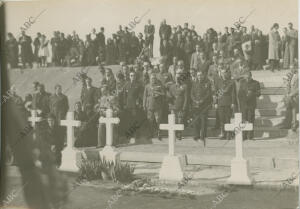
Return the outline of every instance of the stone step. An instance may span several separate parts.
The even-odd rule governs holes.
[[[284,87],[270,87],[264,88],[266,87],[261,87],[261,94],[264,95],[285,95],[286,93],[286,88]],[[262,84],[261,86],[263,86]]]
[[[255,112],[255,117],[260,117],[283,116],[285,115],[286,110],[282,108],[267,108],[265,109],[256,109]],[[211,118],[215,118],[216,116],[216,109],[210,109],[208,112],[208,117]]]
[[[257,109],[277,108],[283,108],[285,107],[284,100],[284,95],[261,95],[257,100]]]
[[[264,71],[252,71],[252,74],[253,78],[261,83],[261,87],[284,87],[284,81],[283,79],[289,71],[288,70],[284,70],[280,71],[272,72],[268,70]]]
[[[273,127],[278,125],[283,122],[284,116],[271,116],[269,117],[259,117],[255,118],[254,126],[259,127]],[[214,127],[216,124],[216,118],[208,118],[208,126],[210,127]]]
[[[271,139],[285,137],[288,135],[288,129],[281,129],[274,127],[268,127],[254,126],[254,138],[259,140],[260,139]],[[215,138],[219,136],[220,132],[220,129],[215,129],[212,127],[208,127],[207,133],[207,137]],[[193,132],[191,127],[184,129],[183,136],[186,137],[192,137]],[[166,136],[166,132],[165,135],[162,131],[162,136]]]

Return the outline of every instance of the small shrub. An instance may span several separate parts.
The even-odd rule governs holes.
[[[115,164],[112,162],[104,160],[106,159],[95,160],[91,160],[83,159],[81,164],[79,167],[79,178],[85,179],[89,181],[91,180],[102,179],[104,175],[108,177],[108,179],[112,179],[114,181],[118,181],[123,183],[130,182],[134,180],[134,167],[127,163],[121,163],[119,162]]]
[[[100,161],[98,160],[91,160],[83,159],[81,164],[79,167],[79,176],[81,179],[85,179],[89,181],[92,180],[98,179],[102,179],[102,173],[101,175],[102,170],[102,166]]]

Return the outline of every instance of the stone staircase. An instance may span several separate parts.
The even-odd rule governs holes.
[[[254,130],[255,138],[274,138],[285,137],[288,133],[288,129],[280,129],[275,126],[279,125],[283,121],[286,110],[283,100],[286,89],[283,82],[283,78],[287,72],[284,70],[276,73],[269,71],[252,71],[253,79],[254,79],[260,82],[261,88],[261,96],[257,100],[257,108],[255,112],[255,117]],[[208,133],[208,137],[215,137],[219,135],[219,132],[212,128],[215,126],[216,121],[215,117],[216,113],[216,109],[211,109],[209,112],[209,118],[208,122],[209,124]]]

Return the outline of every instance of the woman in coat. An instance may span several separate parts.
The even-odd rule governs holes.
[[[40,61],[41,67],[47,67],[47,57],[49,57],[48,40],[46,40],[46,36],[45,35],[41,35],[40,39],[39,37],[40,46],[38,54],[41,62]]]
[[[268,58],[270,62],[271,66],[271,70],[274,71],[274,69],[278,69],[279,68],[280,52],[280,47],[281,39],[278,31],[279,27],[279,25],[278,23],[274,23],[269,34],[269,43]]]

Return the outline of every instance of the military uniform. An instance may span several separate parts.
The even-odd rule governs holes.
[[[206,136],[207,129],[207,125],[208,111],[210,109],[212,102],[212,91],[211,82],[207,79],[206,79],[202,81],[197,80],[197,81],[192,83],[191,98],[192,102],[192,106],[194,118],[193,123],[194,121],[194,137],[198,139],[204,140]]]
[[[164,97],[165,95],[165,91],[163,85],[158,81],[154,84],[147,84],[145,87],[143,101],[143,107],[147,112],[147,119],[149,120],[151,127],[150,125],[151,132],[153,135],[156,131],[160,139],[159,123],[160,124],[162,120],[163,106],[165,103]]]
[[[240,109],[242,113],[243,121],[247,121],[253,124],[254,124],[255,116],[256,102],[256,98],[260,96],[260,85],[258,81],[251,79],[250,80],[242,79],[240,82],[238,94],[238,98]],[[250,132],[243,132],[244,138],[248,138],[252,140],[254,131],[248,131]]]
[[[225,137],[224,126],[224,124],[229,123],[230,123],[230,120],[232,113],[231,105],[236,105],[236,101],[235,84],[233,80],[232,79],[228,79],[224,80],[223,78],[216,80],[215,87],[215,101],[214,101],[218,106],[217,110],[218,112],[220,122],[222,139],[223,138]],[[231,135],[227,135],[228,138]]]
[[[181,84],[175,83],[171,85],[168,92],[168,97],[170,98],[169,103],[169,107],[172,113],[174,113],[176,118],[176,122],[183,125],[186,112],[188,105],[188,89],[186,84]],[[178,133],[177,135],[180,140],[181,138],[181,132],[176,132]]]

